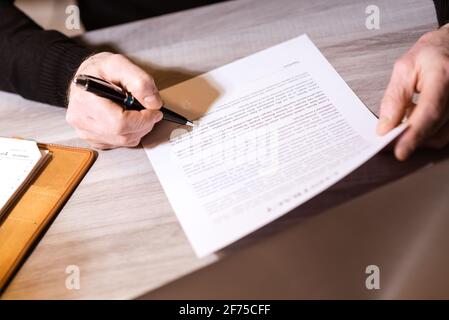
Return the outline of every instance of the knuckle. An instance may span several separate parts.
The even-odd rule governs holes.
[[[127,61],[127,59],[124,55],[120,54],[113,54],[109,56],[109,59],[112,61],[116,62],[120,62]]]
[[[87,59],[96,59],[100,58],[102,59],[106,57],[110,57],[114,55],[114,53],[108,52],[99,52],[101,53],[97,53],[93,55],[89,58]]]
[[[148,74],[144,73],[143,73],[137,77],[132,85],[133,89],[137,91],[141,91],[149,90],[152,92],[154,91],[153,87],[155,86],[154,83],[153,79]]]
[[[121,65],[124,63],[126,63],[128,60],[124,55],[120,54],[111,54],[111,55],[107,57],[106,63],[111,67],[111,69]]]
[[[435,32],[433,31],[429,32],[428,32],[424,34],[419,38],[418,42],[420,42],[420,43],[432,41],[435,36]]]
[[[145,81],[141,78],[134,80],[134,83],[132,85],[133,89],[137,91],[142,91],[146,89],[148,85],[148,82]]]
[[[142,83],[151,85],[154,84],[154,81],[152,77],[147,73],[146,72],[142,72],[142,74],[140,76],[140,80]]]

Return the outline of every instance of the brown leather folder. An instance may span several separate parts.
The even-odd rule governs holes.
[[[47,150],[51,153],[51,157],[29,183],[23,192],[11,206],[6,214],[0,221],[0,292],[4,289],[9,280],[41,234],[44,232],[89,169],[96,157],[95,151],[83,148],[79,148],[50,144],[38,144],[40,149]]]

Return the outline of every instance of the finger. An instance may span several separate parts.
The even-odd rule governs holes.
[[[156,110],[125,111],[119,106],[107,99],[101,98],[85,92],[73,94],[69,105],[69,109],[67,113],[67,122],[76,128],[87,131],[106,136],[111,134],[122,135],[139,132],[144,132],[143,135],[147,133],[151,130],[155,123],[161,120],[163,115],[160,111]]]
[[[145,134],[141,133],[124,135],[106,135],[108,136],[99,135],[93,132],[82,130],[76,129],[77,136],[83,140],[87,142],[92,146],[96,147],[100,149],[109,149],[119,147],[133,147],[137,146],[140,142],[141,138]]]
[[[116,54],[108,57],[107,62],[101,65],[103,75],[105,79],[122,85],[127,91],[131,92],[136,99],[147,109],[158,109],[163,105],[162,100],[158,90],[152,77],[142,69],[122,55]]]
[[[108,99],[100,97],[85,91],[77,88],[73,92],[69,101],[67,116],[73,119],[67,119],[68,123],[74,122],[73,125],[82,129],[83,124],[83,120],[91,119],[96,120],[88,125],[110,126],[123,116],[123,108]]]
[[[447,91],[448,83],[443,74],[437,72],[427,73],[422,82],[422,88],[418,103],[414,111],[410,116],[408,122],[409,126],[405,133],[399,139],[395,148],[395,154],[398,160],[403,160],[407,159],[420,143],[443,125],[446,121],[448,116],[445,111],[445,107],[448,96]]]
[[[126,133],[139,132],[144,132],[144,135],[151,131],[155,123],[159,122],[163,117],[162,111],[145,109],[145,110],[137,111],[131,110],[129,111],[125,111],[123,115],[124,119],[125,126],[124,130]]]
[[[395,64],[391,78],[384,95],[380,108],[380,115],[377,130],[378,134],[385,134],[399,124],[404,116],[407,108],[411,103],[415,87],[416,79],[413,63],[408,58],[400,58]]]
[[[161,120],[163,116],[160,111],[152,110],[143,110],[141,111],[126,111],[115,117],[110,116],[112,118],[108,121],[103,120],[109,116],[99,117],[95,114],[91,115],[73,115],[67,118],[67,122],[75,128],[97,134],[99,136],[123,135],[134,134],[139,134],[144,135],[151,131],[155,123]]]

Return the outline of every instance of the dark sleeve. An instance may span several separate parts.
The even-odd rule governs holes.
[[[449,23],[449,1],[447,0],[434,0],[434,4],[436,9],[437,17],[439,25],[440,26],[445,25],[443,24]]]
[[[74,74],[80,64],[87,56],[91,55],[93,51],[78,44],[73,40],[56,31],[45,31],[13,5],[13,0],[0,0],[0,90],[7,91],[19,94],[25,98],[58,106],[65,106],[67,89]]]

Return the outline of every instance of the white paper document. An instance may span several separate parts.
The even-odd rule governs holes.
[[[15,194],[25,182],[41,159],[42,155],[35,141],[32,141],[0,137],[0,217]]]
[[[326,189],[360,166],[395,138],[405,127],[401,126],[381,138],[375,131],[377,119],[358,98],[309,39],[303,35],[162,91],[163,100],[176,111],[190,117],[197,112],[197,126],[190,130],[161,123],[143,140],[143,145],[166,194],[194,250],[199,257],[215,252],[283,215]]]

